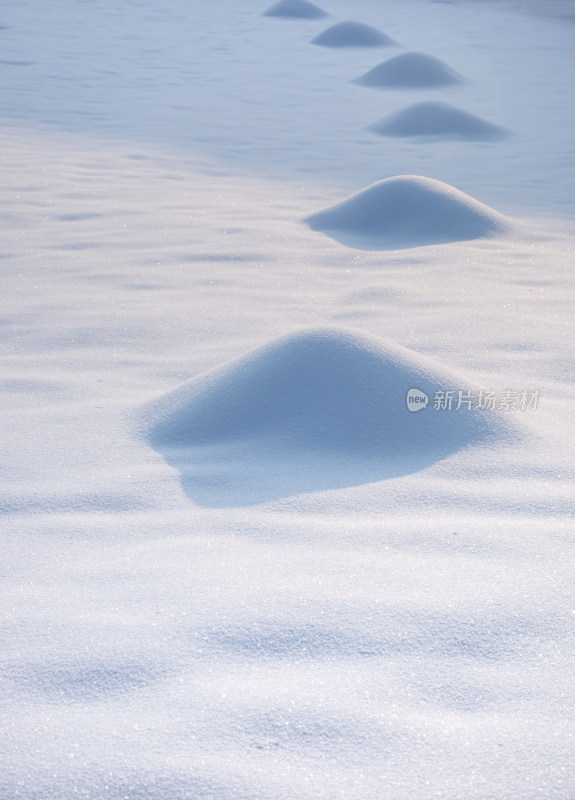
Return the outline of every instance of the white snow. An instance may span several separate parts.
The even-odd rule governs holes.
[[[446,86],[367,91],[352,81],[376,66],[383,51],[362,47],[315,47],[311,41],[327,27],[321,17],[268,16],[261,0],[92,2],[19,0],[0,9],[2,291],[0,297],[1,649],[0,796],[3,800],[437,800],[572,800],[575,793],[573,526],[573,306],[575,299],[573,20],[566,1],[331,0],[320,5],[332,22],[360,20],[400,42],[404,52],[434,56],[466,80]],[[505,139],[478,140],[458,127],[438,134],[373,135],[373,120],[402,120],[424,102],[438,125],[445,104],[511,132]]]

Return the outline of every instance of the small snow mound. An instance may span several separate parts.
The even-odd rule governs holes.
[[[337,48],[348,47],[373,47],[388,46],[396,43],[384,33],[373,27],[362,23],[351,21],[346,21],[334,25],[322,32],[312,40],[312,43],[320,46]]]
[[[436,101],[420,102],[411,106],[374,124],[369,130],[380,135],[394,137],[434,137],[444,139],[456,139],[470,141],[494,141],[504,138],[508,133],[505,129],[489,122],[477,116],[445,103]]]
[[[510,219],[459,190],[440,181],[420,176],[408,176],[391,177],[373,184],[339,203],[312,215],[304,220],[313,230],[322,232],[347,245],[361,249],[397,249],[470,240],[504,234],[511,226]]]
[[[394,57],[383,62],[353,81],[364,86],[375,88],[394,88],[399,89],[422,88],[431,88],[461,83],[464,79],[446,64],[437,58],[418,52],[407,52]]]
[[[327,13],[317,6],[305,0],[280,0],[263,13],[263,16],[295,18],[304,19],[317,19],[327,17]]]

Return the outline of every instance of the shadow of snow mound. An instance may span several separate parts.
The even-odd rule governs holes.
[[[448,184],[420,176],[395,176],[371,185],[341,202],[314,214],[304,220],[312,229],[326,234],[345,245],[359,249],[378,250],[393,250],[470,240],[504,234],[512,225],[503,215]]]
[[[168,463],[180,471],[183,489],[196,503],[206,506],[248,505],[299,494],[378,481],[420,470],[472,444],[494,442],[505,430],[500,416],[493,412],[465,409],[441,412],[432,410],[433,401],[416,413],[408,409],[407,392],[414,388],[432,398],[437,390],[469,390],[467,383],[454,373],[413,352],[382,339],[339,328],[321,328],[285,336],[215,370],[200,375],[147,406],[144,413],[146,438]]]
[[[399,89],[422,88],[433,88],[461,83],[465,79],[446,64],[437,58],[418,52],[407,52],[394,57],[383,62],[352,82],[372,88],[392,88]]]
[[[31,693],[38,694],[48,701],[65,702],[91,702],[120,696],[151,685],[157,681],[159,676],[153,665],[145,666],[140,663],[92,662],[79,660],[74,662],[30,664],[19,677],[19,682]]]
[[[362,23],[351,21],[347,21],[336,24],[322,32],[312,40],[312,43],[320,46],[336,48],[351,47],[374,47],[389,46],[395,44],[394,40],[374,27]]]
[[[317,6],[305,0],[280,0],[263,13],[263,16],[278,17],[283,17],[301,19],[317,19],[327,17],[327,13]]]
[[[394,137],[434,137],[440,139],[453,139],[471,141],[494,141],[499,140],[507,136],[508,132],[503,128],[488,122],[477,116],[445,103],[436,101],[428,101],[413,105],[370,126],[369,130],[380,135]]]

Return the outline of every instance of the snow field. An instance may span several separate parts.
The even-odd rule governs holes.
[[[573,174],[570,28],[491,3],[329,2],[330,19],[266,17],[262,3],[120,5],[102,0],[81,6],[63,0],[46,10],[26,1],[3,10],[5,104],[0,138],[3,293],[1,322],[2,698],[0,797],[28,800],[244,800],[502,798],[569,800],[573,794],[573,471],[572,436]],[[414,51],[434,55],[469,80],[446,88],[366,90],[349,82],[382,57],[376,49],[314,47],[312,38],[350,13]],[[365,127],[422,102],[448,102],[514,133],[498,142],[372,136]],[[478,390],[541,392],[536,410],[432,410],[435,389]],[[356,238],[345,243],[303,222],[334,211]],[[404,230],[402,248],[366,241],[381,234],[391,207]],[[412,387],[429,393],[430,407],[410,414],[404,393]],[[354,202],[375,186],[368,206],[377,212],[366,232]]]

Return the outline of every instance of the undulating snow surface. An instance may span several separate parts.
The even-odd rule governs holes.
[[[0,799],[26,800],[569,800],[575,798],[573,523],[575,174],[572,0],[354,0],[269,5],[255,0],[17,1],[0,8],[2,286],[0,324],[2,591]],[[389,50],[357,45],[355,20],[399,42]],[[313,42],[342,22],[340,46],[317,47]],[[446,86],[430,80],[431,68],[460,78]],[[376,91],[354,81],[377,70]]]

